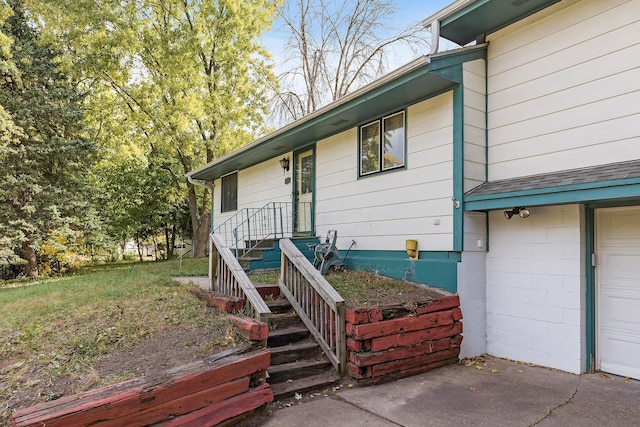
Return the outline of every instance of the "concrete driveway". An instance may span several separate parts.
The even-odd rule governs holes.
[[[605,374],[591,374],[575,375],[550,369],[490,357],[486,357],[469,366],[453,365],[408,378],[377,386],[347,388],[313,397],[307,394],[300,403],[293,400],[290,407],[274,410],[272,415],[255,419],[253,424],[271,427],[294,426],[496,426],[640,426],[640,382]]]

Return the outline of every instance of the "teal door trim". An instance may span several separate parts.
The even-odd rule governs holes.
[[[586,231],[585,235],[586,239],[585,250],[586,294],[586,366],[587,373],[595,371],[595,317],[596,313],[595,292],[595,268],[592,262],[592,256],[595,252],[595,212],[593,208],[589,206],[585,206],[585,223]]]
[[[459,85],[453,89],[453,187],[452,191],[454,200],[453,206],[453,250],[460,252],[463,250],[463,244],[464,226],[463,222],[464,202],[463,192],[464,182],[464,91],[463,85]]]

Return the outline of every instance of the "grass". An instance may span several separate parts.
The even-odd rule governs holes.
[[[181,285],[169,277],[181,275],[205,275],[208,267],[207,260],[190,260],[183,260],[181,269],[178,261],[116,264],[110,267],[91,267],[82,272],[70,276],[32,281],[12,282],[10,287],[0,287],[0,396],[0,401],[5,401],[25,385],[20,377],[29,372],[37,372],[51,379],[62,377],[77,378],[90,372],[90,366],[104,356],[120,350],[131,348],[154,334],[175,328],[191,329],[206,328],[211,331],[212,340],[205,351],[209,351],[223,340],[229,325],[226,316],[207,308],[205,304],[188,292],[189,285]],[[7,419],[0,406],[0,424]]]

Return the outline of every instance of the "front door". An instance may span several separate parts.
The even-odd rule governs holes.
[[[312,214],[314,179],[314,160],[313,149],[295,154],[295,174],[294,203],[295,207],[294,216],[294,235],[308,235],[313,233]]]
[[[621,208],[599,209],[596,213],[597,224],[596,239],[596,368],[609,373],[640,379],[640,207],[625,207]]]

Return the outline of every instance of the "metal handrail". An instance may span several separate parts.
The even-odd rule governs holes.
[[[235,257],[220,236],[211,233],[210,238],[211,246],[209,258],[209,269],[210,289],[223,294],[245,299],[245,309],[250,316],[269,324],[270,324],[271,311]]]
[[[270,202],[260,208],[245,208],[238,210],[236,214],[225,221],[214,230],[214,234],[221,236],[226,245],[234,250],[236,258],[251,251],[266,239],[274,238],[291,237],[293,233],[294,215],[295,215],[293,202]],[[303,202],[298,202],[299,209],[306,213],[311,214],[311,203]],[[311,224],[298,224],[298,228],[309,228],[301,231],[311,231]]]
[[[344,300],[290,240],[285,238],[280,240],[280,247],[282,254],[281,276],[279,282],[280,290],[287,298],[300,317],[340,375],[344,374],[346,366],[345,304]]]

